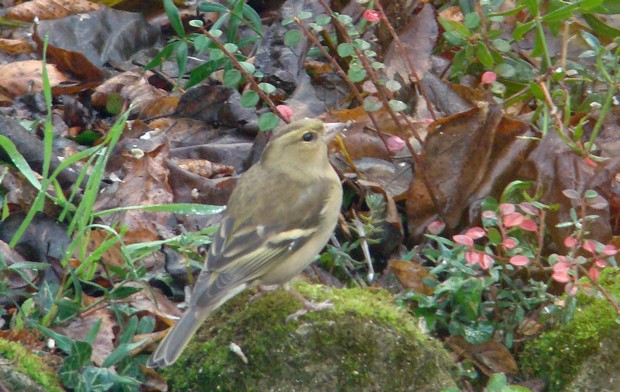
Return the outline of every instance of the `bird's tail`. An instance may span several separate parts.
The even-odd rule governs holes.
[[[177,322],[169,333],[165,337],[157,349],[148,360],[146,365],[151,368],[160,367],[165,367],[170,365],[176,361],[201,324],[203,320],[197,318],[196,312],[190,310],[182,316],[182,318]]]

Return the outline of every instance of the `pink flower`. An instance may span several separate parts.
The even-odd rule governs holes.
[[[516,247],[516,242],[514,238],[512,238],[508,237],[510,238],[506,238],[502,241],[502,245],[507,249],[512,249]]]
[[[464,234],[474,240],[485,237],[486,236],[486,232],[483,228],[479,227],[473,227],[471,228]]]
[[[605,245],[605,246],[603,249],[603,254],[605,254],[607,256],[613,256],[617,254],[618,250],[614,245]]]
[[[491,71],[487,71],[483,73],[481,77],[481,84],[491,84],[496,81],[497,77],[497,75],[493,72]]]
[[[524,220],[524,218],[522,214],[518,212],[513,212],[508,214],[503,217],[503,222],[504,226],[509,228],[511,227],[520,226],[521,224]]]
[[[592,254],[596,254],[596,245],[594,242],[590,241],[585,241],[582,246],[583,248],[584,249]]]
[[[290,121],[293,115],[293,109],[290,107],[286,105],[277,105],[276,108],[281,115],[286,118],[287,121]]]
[[[440,220],[436,220],[432,222],[427,226],[427,230],[432,234],[436,235],[442,232],[446,226],[445,223]]]
[[[568,273],[572,266],[565,261],[561,260],[554,264],[552,268],[553,270],[552,279],[558,282],[563,283],[569,282],[571,278]]]
[[[510,214],[514,212],[515,212],[515,206],[512,204],[506,203],[502,203],[501,205],[500,203],[499,209],[500,213],[502,216]]]
[[[564,239],[564,244],[567,248],[571,248],[575,247],[577,243],[577,239],[571,236],[569,236]]]
[[[519,226],[522,230],[533,232],[537,232],[537,225],[535,221],[529,218],[527,218],[523,220]]]
[[[473,247],[473,240],[471,237],[464,235],[462,235],[458,234],[460,235],[455,235],[453,236],[453,240],[458,244],[465,245],[469,247]]]
[[[591,279],[595,281],[598,280],[598,279],[600,275],[600,271],[597,269],[593,267],[588,270],[588,273]]]
[[[371,23],[373,23],[377,22],[381,19],[381,15],[378,11],[374,10],[365,10],[362,17],[367,21]]]
[[[514,265],[515,266],[524,266],[528,264],[529,264],[530,260],[525,256],[521,255],[514,255],[516,256],[512,256],[509,260],[510,264]]]
[[[406,143],[404,140],[397,136],[390,136],[387,140],[387,145],[388,151],[392,154],[393,154],[404,149],[406,145]]]

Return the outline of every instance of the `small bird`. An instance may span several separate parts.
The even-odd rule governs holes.
[[[294,122],[275,131],[265,148],[260,160],[243,175],[232,193],[218,231],[213,240],[201,272],[194,287],[187,310],[163,340],[147,362],[147,367],[165,367],[175,362],[199,327],[211,312],[248,287],[284,284],[308,266],[327,243],[335,227],[342,200],[342,187],[338,175],[329,163],[327,149],[327,141],[342,128],[341,124],[326,126],[321,120],[307,119]]]

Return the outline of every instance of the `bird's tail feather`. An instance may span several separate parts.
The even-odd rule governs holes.
[[[169,333],[165,337],[155,352],[151,356],[147,362],[147,366],[152,368],[169,366],[176,361],[201,324],[203,320],[196,317],[196,312],[189,311],[177,322]]]

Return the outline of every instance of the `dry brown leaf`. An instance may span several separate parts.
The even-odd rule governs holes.
[[[6,16],[9,19],[13,19],[28,22],[32,22],[36,16],[39,20],[58,19],[70,15],[90,12],[102,8],[99,4],[90,2],[86,0],[35,0],[26,2],[13,7],[7,11]]]
[[[114,343],[115,339],[114,328],[118,328],[118,324],[111,310],[106,308],[95,308],[70,322],[67,326],[58,329],[57,331],[73,340],[83,341],[96,323],[101,322],[99,329],[92,347],[91,359],[96,365],[100,366],[114,349]]]
[[[140,140],[144,145],[141,149],[137,140],[127,140],[123,151],[125,156],[123,181],[107,189],[100,197],[95,206],[96,211],[121,206],[134,206],[172,203],[173,199],[172,191],[168,182],[169,171],[165,160],[169,157],[169,149],[167,144],[159,144],[155,141],[145,140]],[[129,244],[157,240],[160,236],[159,231],[161,227],[165,226],[170,218],[171,213],[135,210],[131,210],[102,217],[106,224],[119,224],[127,227],[125,242]]]
[[[402,286],[407,289],[411,289],[417,293],[422,293],[426,295],[433,295],[434,290],[423,282],[423,279],[433,279],[433,275],[430,274],[427,269],[418,263],[413,261],[395,260],[390,260],[388,266],[392,271]]]
[[[42,61],[36,60],[28,60],[24,61],[14,62],[0,65],[0,92],[4,95],[12,98],[29,93],[42,91],[42,69],[43,65]],[[68,80],[63,73],[59,71],[55,65],[47,64],[47,71],[51,87],[54,87]]]
[[[384,62],[386,66],[386,71],[389,78],[393,79],[395,73],[399,74],[403,81],[409,82],[413,75],[410,65],[412,65],[418,77],[421,79],[431,66],[431,55],[435,47],[439,30],[433,8],[430,4],[424,4],[420,12],[410,18],[406,25],[399,34],[399,38],[403,46],[402,48],[393,41],[387,49]]]
[[[218,176],[228,176],[233,174],[235,170],[234,167],[211,162],[207,160],[191,159],[185,159],[175,158],[174,161],[181,169],[189,171],[191,173],[199,175],[206,178],[212,178]]]
[[[154,99],[166,96],[168,93],[147,83],[148,76],[154,75],[150,72],[145,72],[127,71],[108,80],[96,88],[92,96],[92,102],[95,107],[105,108],[110,94],[115,93],[119,94],[127,102],[136,105],[138,112],[142,110]],[[158,115],[163,114],[160,112],[154,114]]]
[[[430,132],[425,142],[423,152],[424,160],[422,165],[416,165],[414,179],[411,184],[406,204],[411,232],[414,236],[420,236],[428,224],[439,217],[445,222],[448,228],[453,229],[458,224],[471,196],[476,190],[487,173],[489,166],[497,129],[502,117],[502,106],[494,102],[480,101],[477,108],[438,120],[433,124],[434,130]],[[429,184],[432,189],[428,189]]]
[[[501,373],[516,374],[518,370],[516,362],[511,353],[500,343],[493,339],[487,342],[479,344],[470,344],[463,336],[451,336],[446,340],[446,344],[457,354],[470,360],[485,374],[489,376],[495,373]]]
[[[34,52],[34,49],[26,39],[14,39],[0,38],[0,50],[10,54],[17,54],[30,53]]]

